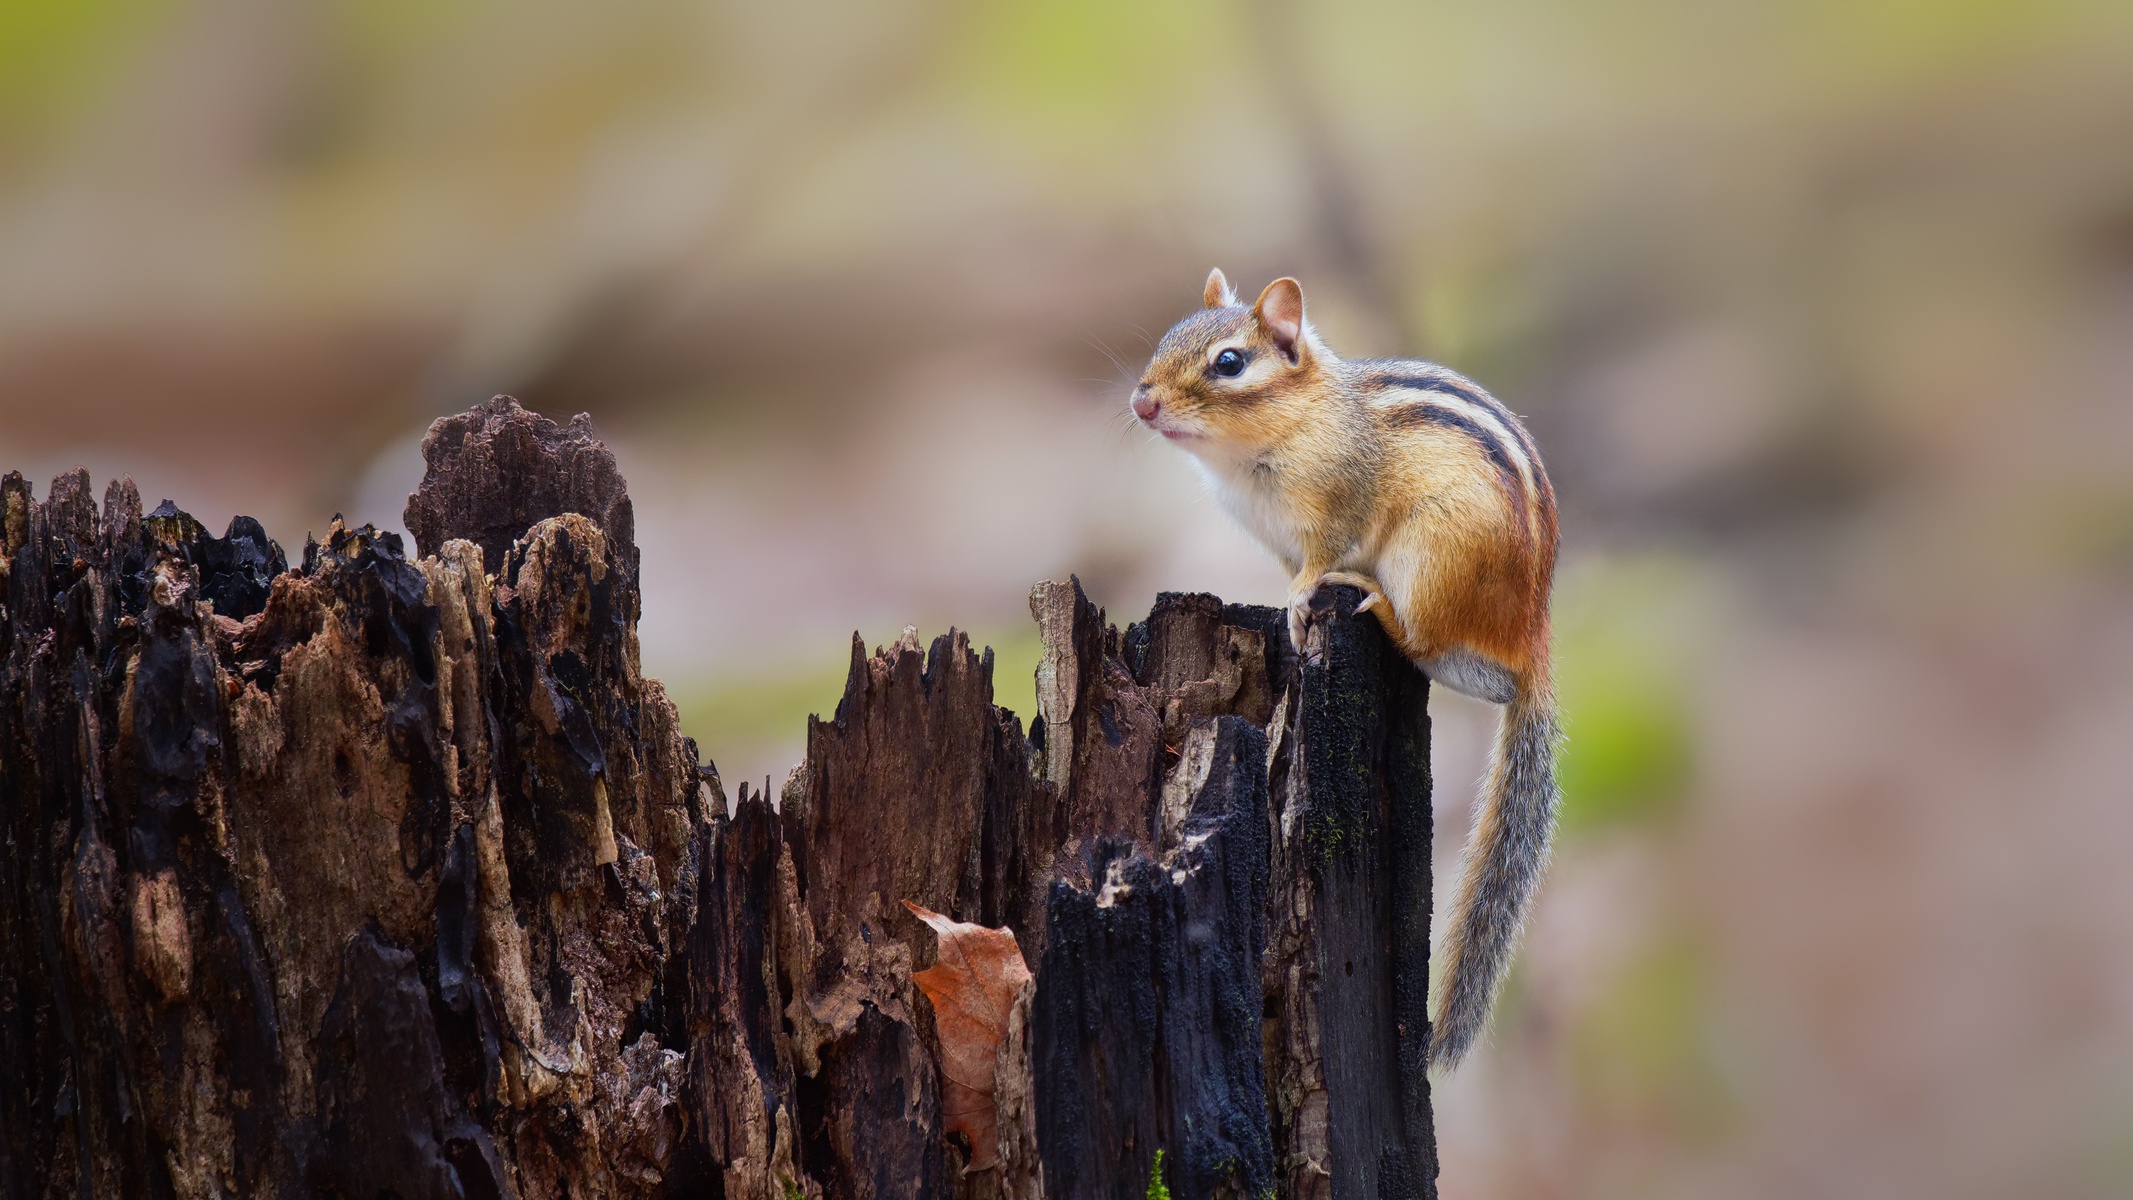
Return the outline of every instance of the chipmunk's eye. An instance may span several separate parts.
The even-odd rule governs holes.
[[[1246,359],[1237,349],[1225,349],[1217,355],[1212,366],[1213,371],[1217,376],[1234,377],[1241,373],[1245,365]]]

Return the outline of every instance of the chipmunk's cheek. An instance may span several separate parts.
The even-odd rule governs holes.
[[[1174,401],[1165,404],[1159,418],[1148,423],[1167,439],[1176,442],[1188,442],[1204,438],[1207,432],[1203,423],[1194,412]]]

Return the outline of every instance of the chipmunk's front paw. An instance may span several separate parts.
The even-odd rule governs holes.
[[[1312,591],[1331,585],[1346,585],[1355,587],[1365,593],[1364,598],[1353,611],[1356,616],[1375,609],[1388,614],[1392,612],[1391,603],[1384,593],[1381,584],[1375,579],[1357,572],[1343,571],[1333,571],[1320,576]]]
[[[1303,653],[1307,633],[1312,620],[1310,605],[1312,596],[1309,592],[1299,595],[1292,594],[1287,605],[1287,614],[1290,638],[1293,646],[1299,654]]]
[[[1320,588],[1332,585],[1351,585],[1364,593],[1364,598],[1354,609],[1354,616],[1373,612],[1398,642],[1402,637],[1392,603],[1377,580],[1361,573],[1348,571],[1332,571],[1319,576],[1307,589],[1291,590],[1287,610],[1292,641],[1300,653],[1303,649],[1304,637],[1317,618],[1312,603]]]

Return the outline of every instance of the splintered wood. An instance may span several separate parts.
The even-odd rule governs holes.
[[[1121,633],[1071,581],[1039,584],[1030,601],[1046,645],[1030,722],[993,704],[992,658],[959,633],[853,650],[843,699],[807,727],[807,755],[777,796],[725,791],[638,660],[639,561],[627,488],[586,420],[561,427],[503,397],[432,426],[426,476],[403,518],[416,541],[338,521],[294,562],[246,517],[217,538],[172,503],[148,512],[123,480],[96,499],[85,472],[60,476],[40,499],[19,474],[0,487],[0,1197],[608,1197],[1026,1200],[1147,1195],[1156,1169],[1174,1197],[1433,1197],[1426,1041],[1429,791],[1424,683],[1345,594],[1333,594],[1299,657],[1279,611],[1173,594]]]

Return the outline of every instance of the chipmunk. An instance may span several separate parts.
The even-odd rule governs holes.
[[[1553,492],[1533,442],[1517,418],[1476,384],[1435,363],[1397,360],[1341,360],[1307,322],[1301,285],[1287,277],[1271,282],[1247,310],[1218,269],[1206,280],[1202,307],[1164,335],[1130,401],[1139,420],[1191,454],[1220,502],[1291,572],[1287,613],[1292,638],[1301,650],[1312,596],[1324,584],[1352,584],[1401,651],[1435,682],[1505,707],[1444,948],[1446,962],[1429,1051],[1432,1064],[1454,1066],[1481,1034],[1549,850],[1558,802],[1554,765],[1559,739],[1551,681],[1549,603],[1559,534]]]

